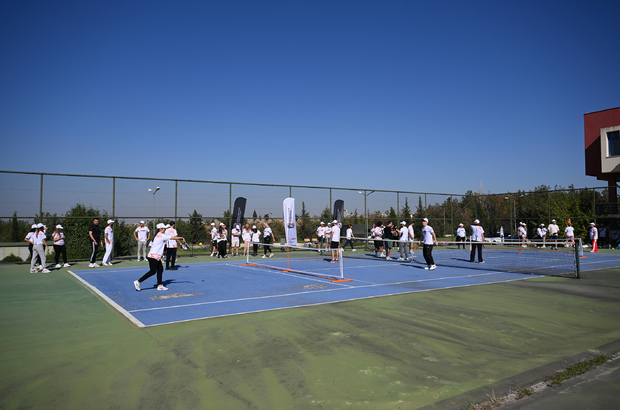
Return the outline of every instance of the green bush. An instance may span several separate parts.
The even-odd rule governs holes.
[[[24,262],[23,259],[18,256],[12,254],[7,256],[0,262],[1,263],[20,263]]]

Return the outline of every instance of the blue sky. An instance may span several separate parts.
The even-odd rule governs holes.
[[[0,6],[0,134],[4,153],[1,170],[187,179],[459,193],[483,187],[491,193],[531,189],[542,184],[553,186],[600,186],[605,184],[584,174],[583,113],[620,106],[619,1],[472,1],[147,1],[1,1]]]

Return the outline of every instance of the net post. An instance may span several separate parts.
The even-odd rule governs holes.
[[[575,251],[575,276],[576,280],[581,278],[580,273],[580,253],[579,249],[581,248],[581,238],[579,238],[579,246],[575,246],[574,253]]]

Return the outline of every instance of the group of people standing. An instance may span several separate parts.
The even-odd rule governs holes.
[[[30,273],[34,273],[40,271],[44,273],[48,273],[46,255],[48,250],[46,230],[48,229],[43,223],[33,224],[30,231],[25,238],[25,241],[29,243],[28,247],[31,257]],[[67,262],[67,257],[65,241],[64,229],[59,223],[52,234],[53,245],[55,256],[56,268],[67,267],[71,266]],[[60,264],[61,256],[65,265]]]

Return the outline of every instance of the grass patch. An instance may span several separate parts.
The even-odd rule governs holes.
[[[551,387],[560,385],[564,381],[582,374],[597,366],[603,364],[611,359],[611,355],[599,354],[597,356],[591,359],[581,361],[571,366],[564,370],[557,372],[552,376],[546,376],[544,380],[547,385]]]

